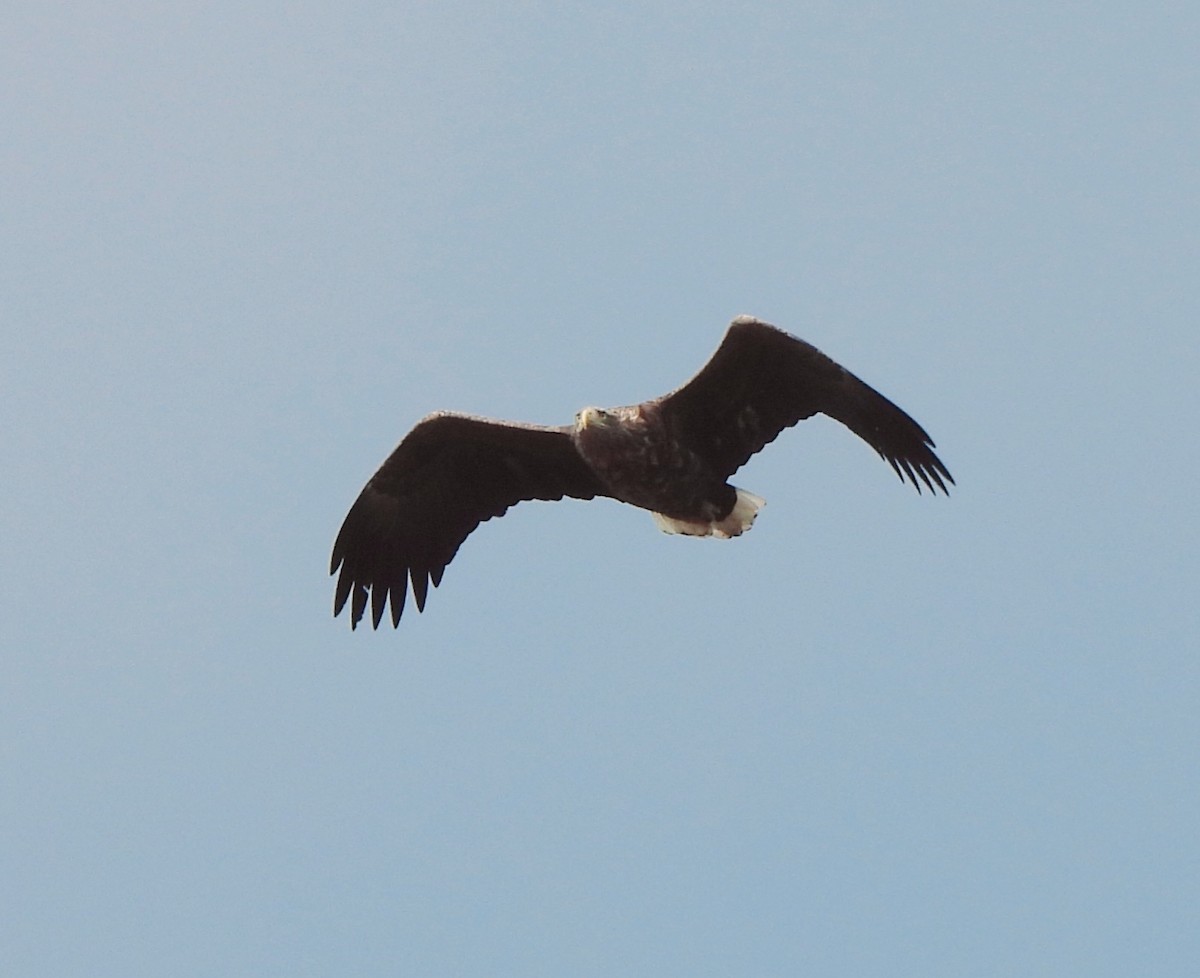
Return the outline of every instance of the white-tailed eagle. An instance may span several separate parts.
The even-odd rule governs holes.
[[[673,393],[632,406],[578,411],[573,425],[550,427],[508,422],[448,412],[431,413],[412,429],[363,489],[347,515],[333,547],[330,574],[339,572],[333,609],[336,617],[351,597],[351,625],[356,628],[370,600],[373,625],[378,627],[389,602],[393,627],[399,624],[410,582],[418,612],[424,608],[430,581],[436,587],[465,538],[483,521],[500,516],[521,500],[609,497],[650,511],[659,527],[669,533],[730,538],[749,530],[764,500],[726,481],[751,457],[786,428],[819,412],[833,417],[859,436],[918,490],[943,491],[954,481],[924,429],[900,408],[806,342],[749,316],[735,318],[717,351],[697,375]]]

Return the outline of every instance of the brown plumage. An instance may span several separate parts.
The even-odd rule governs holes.
[[[751,317],[736,318],[717,351],[696,376],[678,390],[642,404],[605,410],[585,407],[570,426],[546,427],[440,412],[420,420],[367,483],[345,519],[332,550],[331,574],[339,571],[333,611],[336,617],[351,598],[351,625],[356,628],[370,599],[373,625],[378,627],[389,601],[393,626],[398,625],[410,583],[418,611],[423,610],[430,581],[436,587],[461,544],[481,521],[500,516],[519,501],[606,496],[649,510],[665,532],[731,537],[748,530],[764,501],[727,483],[736,470],[786,428],[821,412],[848,426],[916,488],[945,492],[953,480],[925,431],[901,409],[806,342]]]

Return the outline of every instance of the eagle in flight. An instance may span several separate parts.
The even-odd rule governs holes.
[[[344,521],[333,547],[330,574],[338,573],[333,612],[336,617],[351,599],[351,628],[361,621],[369,600],[373,625],[378,628],[389,602],[392,625],[398,626],[410,584],[418,611],[423,611],[430,582],[436,587],[465,538],[483,521],[497,517],[522,500],[608,497],[648,510],[664,532],[730,538],[749,530],[765,500],[726,481],[785,428],[822,412],[856,433],[918,490],[943,491],[954,481],[924,429],[904,411],[808,343],[753,317],[734,318],[719,348],[698,374],[676,391],[641,404],[604,409],[589,406],[578,412],[572,425],[554,427],[508,422],[451,412],[431,413],[413,428],[364,487]]]

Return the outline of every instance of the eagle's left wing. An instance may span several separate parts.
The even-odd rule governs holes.
[[[902,479],[906,478],[920,491],[922,485],[945,492],[954,479],[933,450],[935,444],[921,426],[904,411],[813,346],[766,323],[747,317],[735,318],[716,353],[693,379],[660,401],[662,415],[673,435],[706,460],[714,471],[727,478],[784,429],[821,412],[848,426],[889,462]]]

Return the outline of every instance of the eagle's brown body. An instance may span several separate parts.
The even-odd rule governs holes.
[[[675,520],[704,524],[725,519],[735,507],[736,491],[697,454],[669,433],[659,404],[650,402],[640,405],[603,410],[591,408],[580,411],[572,437],[577,451],[603,484],[606,495]]]

